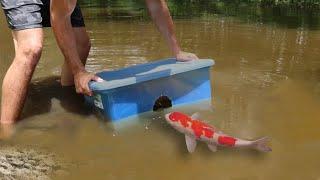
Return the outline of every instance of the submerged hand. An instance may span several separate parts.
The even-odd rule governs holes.
[[[199,59],[195,54],[187,52],[181,51],[177,54],[176,55],[176,59],[179,61],[186,61],[197,60]]]
[[[89,87],[89,85],[88,83],[92,80],[98,82],[102,82],[103,80],[99,77],[94,74],[90,73],[86,71],[80,71],[74,75],[74,78],[76,90],[77,93],[86,94],[84,95],[92,96],[92,92]]]

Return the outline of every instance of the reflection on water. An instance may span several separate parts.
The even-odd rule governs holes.
[[[35,147],[44,147],[71,160],[75,165],[70,177],[76,179],[100,178],[121,179],[206,179],[320,179],[320,174],[318,170],[320,159],[318,154],[320,147],[319,117],[320,99],[320,31],[302,26],[298,28],[288,28],[277,23],[265,24],[258,21],[245,21],[240,17],[203,16],[191,19],[187,18],[176,20],[177,36],[185,50],[195,52],[201,57],[205,58],[209,57],[217,60],[212,72],[213,98],[213,108],[204,103],[181,107],[176,109],[190,114],[199,111],[203,119],[228,133],[244,138],[255,138],[265,135],[272,137],[273,153],[263,154],[248,150],[222,149],[216,153],[212,153],[201,142],[193,155],[188,155],[184,142],[184,137],[165,123],[162,113],[146,113],[125,124],[113,124],[106,122],[83,103],[82,97],[74,94],[70,88],[59,88],[58,77],[62,58],[50,29],[46,30],[44,51],[30,88],[29,95],[23,114],[24,121],[19,124],[16,136],[8,144],[31,145]],[[88,18],[86,24],[93,45],[88,61],[87,69],[96,72],[106,69],[115,69],[170,56],[170,52],[152,23],[148,20],[133,19],[107,20],[88,16],[95,10],[88,7],[85,11]],[[2,42],[11,42],[10,32],[6,27],[3,16],[0,17],[0,72],[1,80],[9,65],[14,52],[11,44]]]

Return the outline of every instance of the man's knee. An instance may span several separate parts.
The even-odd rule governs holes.
[[[17,49],[15,61],[18,61],[18,63],[23,63],[20,65],[26,66],[27,69],[33,70],[36,66],[41,56],[43,45],[42,47],[42,42],[30,42],[30,43],[26,45],[22,45],[18,46],[18,49]]]
[[[82,45],[80,45],[82,50],[86,52],[89,52],[91,48],[91,42],[89,38],[87,38],[80,44]]]
[[[91,48],[91,43],[89,38],[84,38],[86,39],[82,39],[80,43],[79,42],[78,47],[79,45],[78,50],[80,50],[79,55],[82,57],[80,57],[83,64],[86,64],[87,57]]]
[[[91,48],[91,44],[90,39],[84,27],[80,27],[82,28],[75,28],[73,29],[75,34],[77,45],[78,46],[77,48],[79,53],[81,57],[81,59],[85,60],[86,59],[89,52]]]
[[[18,51],[22,54],[19,55],[21,55],[28,59],[39,59],[41,55],[42,49],[42,43],[40,42],[30,42],[30,44],[25,45],[21,47],[19,47],[20,50]]]

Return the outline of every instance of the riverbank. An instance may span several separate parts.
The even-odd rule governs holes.
[[[4,146],[6,147],[1,147],[0,152],[0,179],[6,180],[21,179],[43,179],[41,180],[51,179],[51,177],[63,177],[68,175],[68,170],[69,164],[65,163],[62,159],[51,153],[47,152],[44,150],[36,150],[31,148],[12,146]]]

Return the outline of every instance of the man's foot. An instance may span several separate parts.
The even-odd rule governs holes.
[[[12,137],[15,131],[15,127],[14,124],[8,123],[10,124],[1,124],[0,127],[0,140],[6,140]]]

